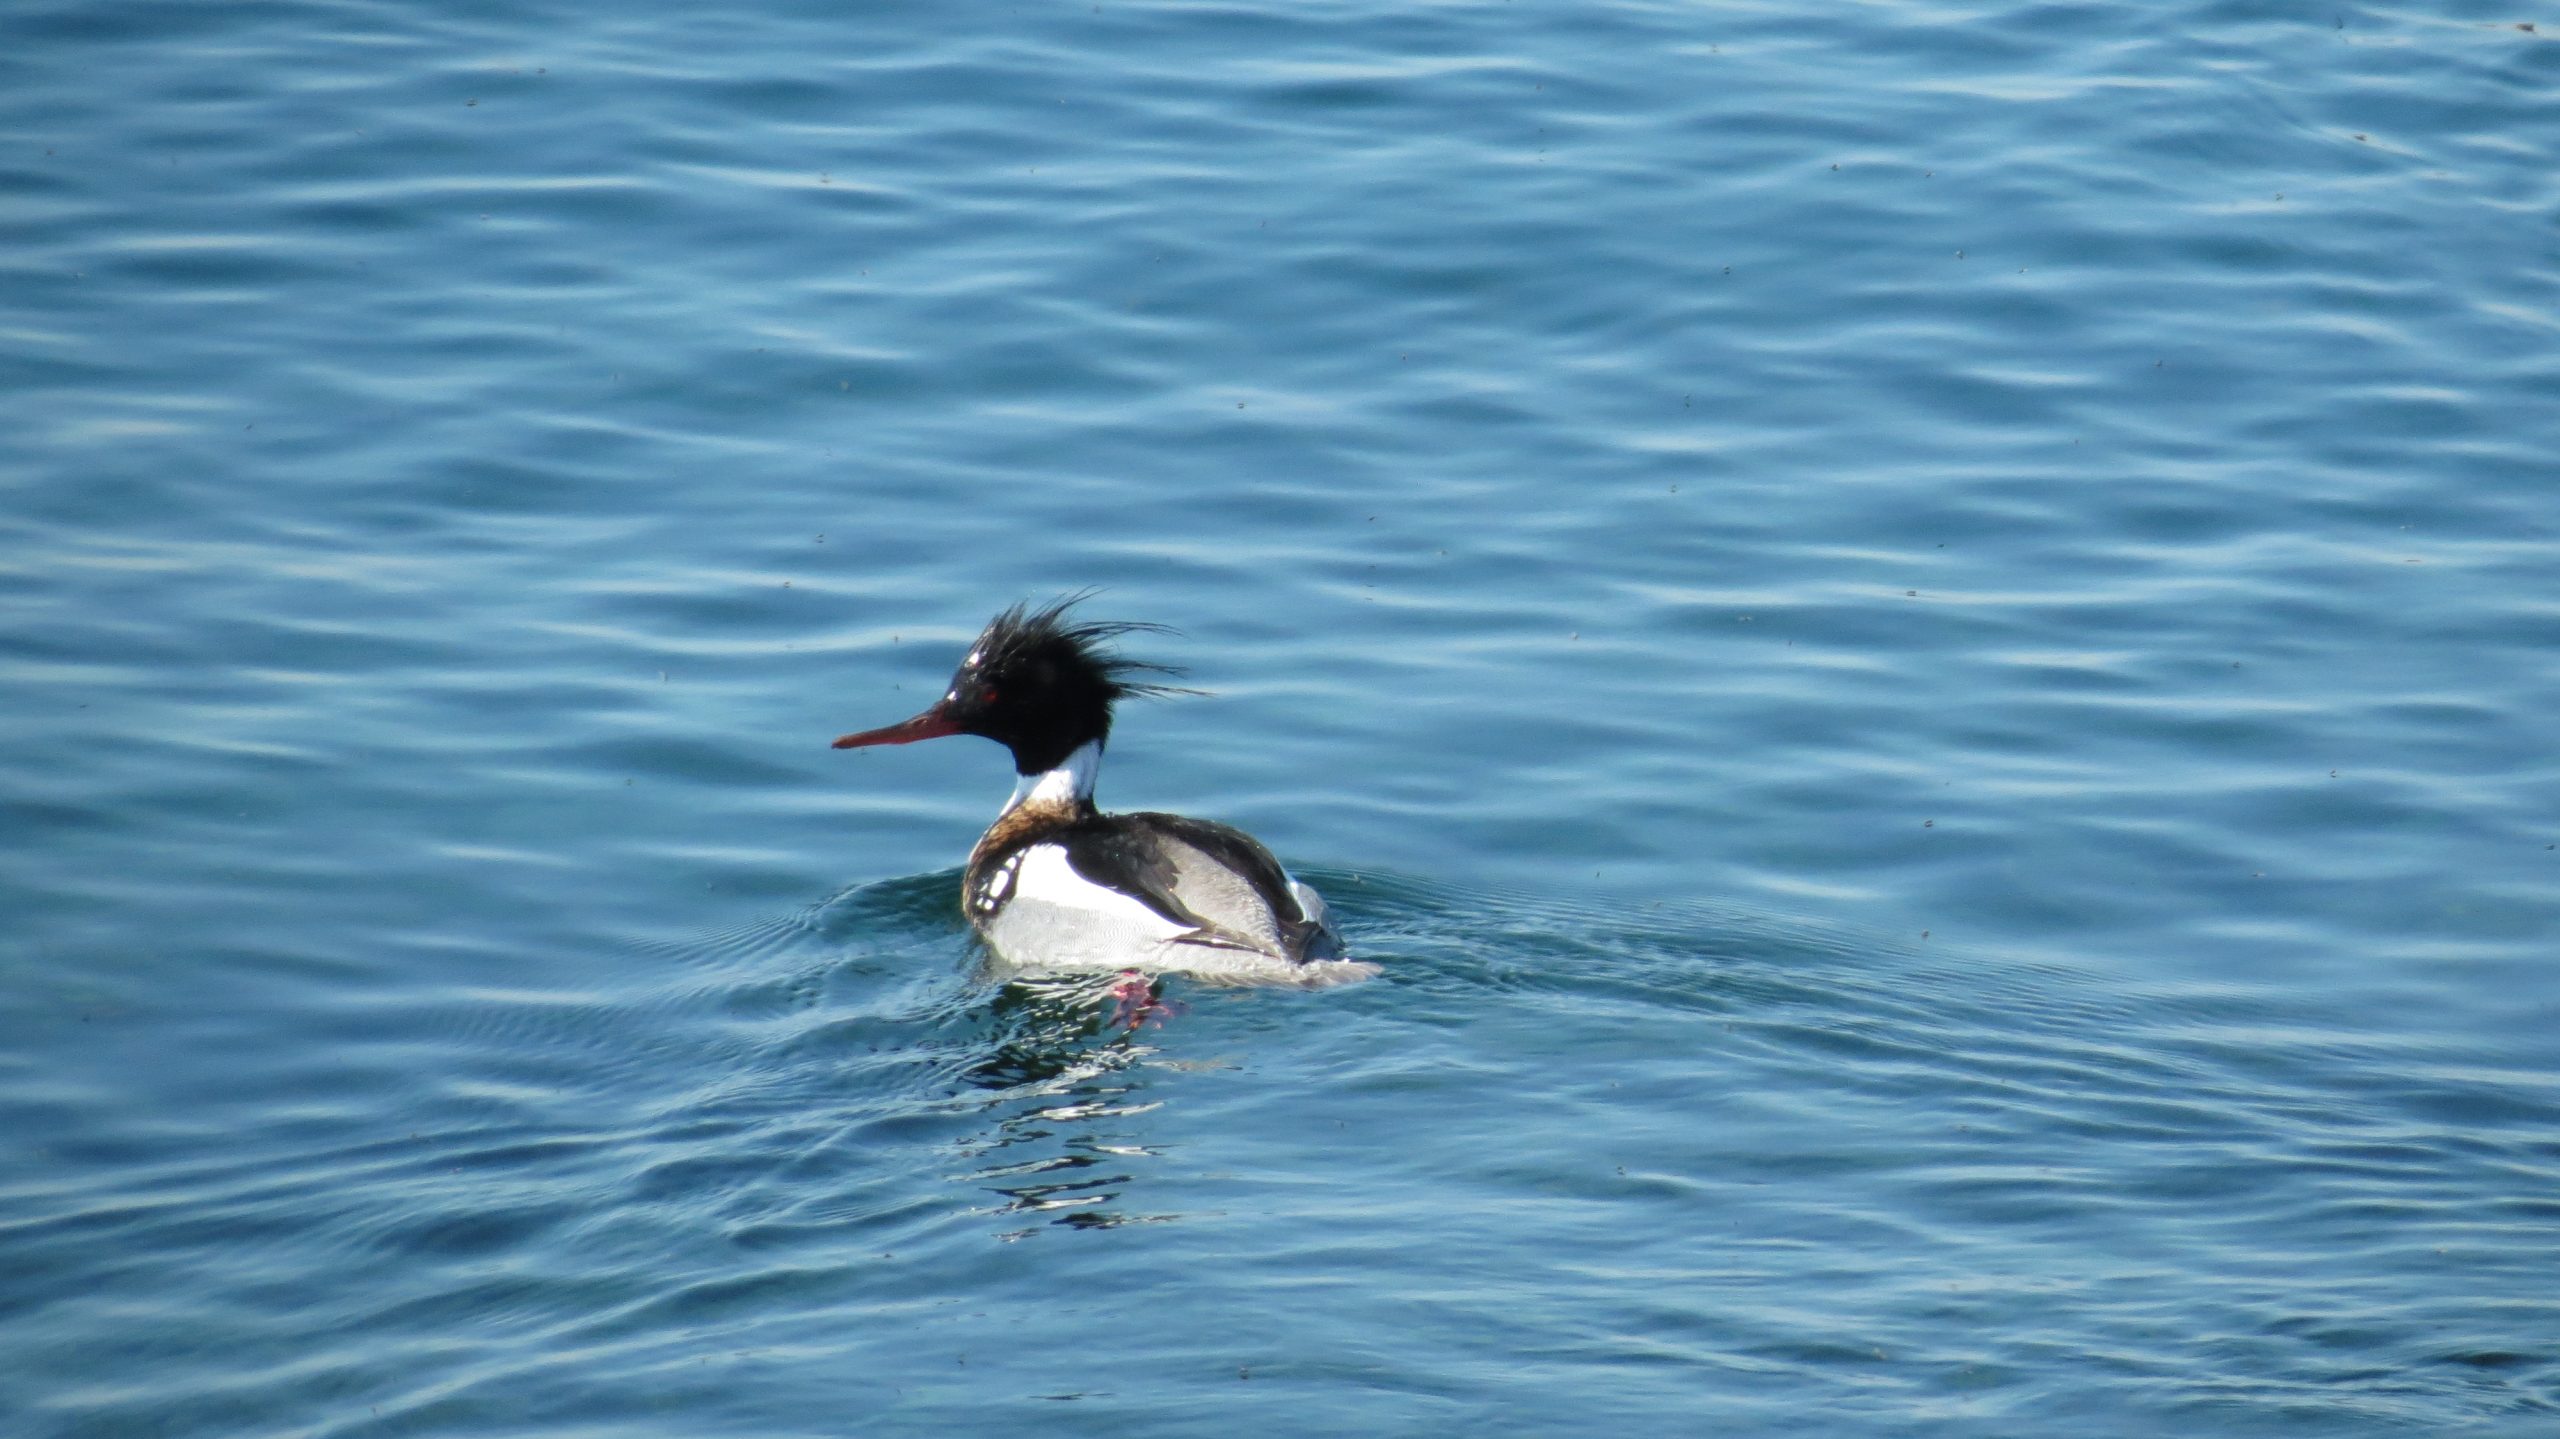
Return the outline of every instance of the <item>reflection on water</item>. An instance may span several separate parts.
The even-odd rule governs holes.
[[[1049,1224],[1094,1229],[1177,1218],[1171,1214],[1140,1214],[1112,1206],[1141,1175],[1140,1163],[1162,1155],[1159,1145],[1142,1142],[1119,1121],[1160,1108],[1162,1100],[1142,1097],[1147,1091],[1145,1059],[1157,1052],[1114,1015],[1113,976],[1101,975],[1011,982],[995,990],[990,1011],[998,1038],[990,1054],[965,1072],[969,1082],[994,1092],[995,1131],[962,1141],[962,1154],[987,1163],[953,1177],[964,1183],[983,1185],[1005,1199],[990,1212],[1039,1216]],[[1001,1237],[1015,1240],[1035,1231],[1026,1228],[1005,1232]]]
[[[1160,1109],[1164,1098],[1150,1092],[1150,1075],[1167,1062],[1148,1036],[1184,1013],[1158,980],[1136,998],[1119,993],[1120,974],[1025,977],[1000,971],[958,920],[956,869],[866,884],[843,892],[808,915],[801,932],[823,945],[830,979],[793,986],[825,1015],[812,1030],[837,1035],[840,1049],[922,1044],[941,1055],[936,1069],[961,1087],[930,1106],[946,1112],[972,1089],[990,1126],[952,1141],[962,1165],[948,1172],[954,1182],[1000,1197],[973,1212],[1033,1216],[1047,1224],[1095,1230],[1180,1216],[1132,1209],[1125,1199],[1162,1147],[1135,1134],[1125,1120]],[[1035,1230],[1017,1228],[998,1237],[1015,1240]],[[741,976],[749,988],[771,981]],[[890,974],[907,982],[882,986]]]

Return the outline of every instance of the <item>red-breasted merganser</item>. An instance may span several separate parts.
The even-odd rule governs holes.
[[[1348,959],[1320,896],[1290,875],[1261,843],[1230,826],[1164,813],[1103,814],[1092,801],[1094,784],[1118,699],[1181,692],[1133,677],[1175,671],[1119,656],[1108,642],[1132,632],[1164,632],[1163,625],[1069,619],[1077,594],[1033,610],[1020,603],[996,616],[973,643],[940,700],[905,722],[837,738],[836,749],[899,744],[960,733],[993,739],[1011,750],[1018,778],[1012,796],[971,852],[961,890],[964,913],[992,952],[1019,971],[1180,973],[1230,983],[1317,986],[1368,977],[1377,966]]]

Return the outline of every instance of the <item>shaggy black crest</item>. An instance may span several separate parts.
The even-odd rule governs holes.
[[[1059,597],[1034,611],[1024,601],[993,617],[972,646],[975,668],[988,674],[1053,666],[1052,674],[1081,669],[1110,688],[1113,698],[1195,692],[1176,687],[1130,680],[1128,676],[1144,673],[1178,675],[1178,668],[1124,658],[1108,647],[1110,641],[1129,633],[1173,634],[1171,627],[1142,621],[1069,621],[1068,611],[1092,597],[1089,590]],[[974,666],[964,662],[962,673]]]
[[[1082,590],[1035,608],[1018,603],[990,620],[955,673],[942,707],[965,731],[1003,742],[1013,751],[1018,773],[1033,774],[1058,766],[1080,743],[1108,738],[1112,704],[1121,698],[1197,692],[1133,678],[1139,674],[1178,675],[1177,668],[1125,658],[1111,648],[1111,641],[1130,633],[1173,633],[1167,626],[1143,622],[1073,620],[1068,612],[1092,594]]]

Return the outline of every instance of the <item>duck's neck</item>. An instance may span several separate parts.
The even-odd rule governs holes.
[[[1002,812],[1008,814],[1028,803],[1042,808],[1089,809],[1103,750],[1101,741],[1091,741],[1079,746],[1055,767],[1040,772],[1018,775],[1016,785]]]

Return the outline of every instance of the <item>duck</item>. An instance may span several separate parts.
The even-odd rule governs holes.
[[[961,882],[961,911],[999,967],[1016,976],[1117,974],[1123,981],[1173,974],[1213,983],[1318,988],[1372,977],[1379,966],[1351,957],[1322,897],[1243,830],[1210,820],[1159,812],[1104,813],[1093,798],[1117,703],[1129,699],[1196,693],[1146,677],[1177,677],[1179,670],[1121,655],[1114,642],[1127,635],[1172,633],[1158,623],[1085,619],[1074,613],[1089,591],[1034,606],[1025,600],[994,616],[969,646],[940,698],[908,720],[835,738],[837,750],[899,745],[959,734],[991,739],[1010,751],[1016,777],[1012,794],[970,852]]]

